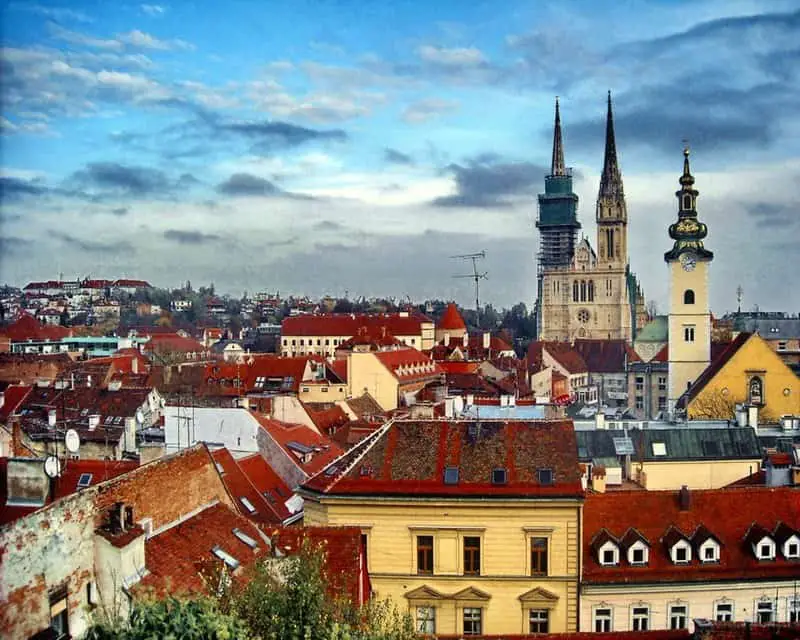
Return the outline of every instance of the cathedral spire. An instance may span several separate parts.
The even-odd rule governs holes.
[[[552,158],[551,165],[551,176],[565,176],[566,172],[564,160],[564,155],[558,96],[556,97],[555,108],[555,119]]]
[[[617,156],[615,140],[612,105],[611,98],[611,93],[609,90],[608,99],[606,131],[604,163],[600,186],[600,197],[613,197],[622,195],[623,191],[622,182]]]

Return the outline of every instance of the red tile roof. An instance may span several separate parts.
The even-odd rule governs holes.
[[[438,366],[447,374],[473,374],[477,372],[480,366],[480,362],[448,361],[438,361]]]
[[[392,351],[378,352],[374,354],[377,360],[400,381],[421,380],[439,376],[442,372],[437,363],[433,362],[428,356],[413,348],[406,348]]]
[[[128,472],[139,467],[138,462],[132,461],[79,460],[69,460],[62,463],[62,474],[54,484],[54,495],[48,497],[45,504],[49,504],[55,500],[68,496],[78,491],[78,481],[83,474],[90,474],[87,486],[92,486]],[[0,526],[4,525],[39,509],[41,507],[33,507],[7,506],[7,468],[8,458],[0,458]]]
[[[343,426],[350,422],[350,419],[343,409],[338,405],[328,406],[323,406],[313,403],[305,403],[304,406],[309,417],[320,432],[324,434],[329,435],[338,428]]]
[[[168,333],[164,334],[156,333],[151,335],[149,341],[145,344],[144,349],[149,352],[163,352],[200,353],[205,351],[206,347],[198,341],[192,338],[183,337],[177,333]]]
[[[119,279],[114,281],[112,286],[116,287],[139,288],[153,288],[148,282],[143,280],[129,279]]]
[[[544,344],[544,350],[566,370],[570,374],[584,373],[589,371],[587,364],[580,354],[567,343],[548,342]]]
[[[778,552],[778,559],[767,562],[756,560],[752,550],[744,543],[745,535],[754,523],[772,532],[782,522],[796,531],[800,528],[800,490],[788,487],[772,488],[743,487],[712,490],[689,491],[689,508],[681,511],[678,493],[673,491],[614,492],[588,495],[584,507],[584,581],[595,584],[728,580],[785,578],[799,575],[800,562],[787,560]],[[630,566],[624,556],[620,566],[601,566],[592,551],[591,541],[603,529],[620,539],[632,526],[650,542],[649,563],[645,566]],[[720,561],[716,563],[700,563],[695,556],[687,565],[672,564],[664,543],[670,529],[690,539],[701,525],[722,543]]]
[[[29,314],[23,313],[18,317],[16,321],[4,328],[1,333],[13,341],[40,340],[59,340],[72,334],[69,328],[54,325],[46,325],[42,324],[35,318]]]
[[[11,384],[3,392],[4,401],[0,409],[0,423],[5,424],[11,414],[15,412],[18,407],[25,399],[32,390],[31,386]]]
[[[291,510],[286,506],[286,502],[294,495],[293,491],[259,453],[247,457],[238,459],[237,464],[260,494],[271,504],[283,523],[294,516],[296,512]]]
[[[328,438],[317,433],[305,425],[288,424],[253,413],[261,427],[280,445],[287,457],[291,460],[308,476],[314,475],[343,453],[342,449]],[[296,443],[313,450],[309,461],[303,462],[301,456],[296,448],[292,448],[291,443]]]
[[[437,323],[437,329],[444,330],[461,330],[466,331],[467,327],[455,303],[451,302],[447,306],[442,316]]]
[[[218,471],[237,509],[241,515],[255,522],[275,525],[283,522],[284,518],[278,512],[275,505],[270,501],[255,487],[230,453],[225,447],[212,452],[212,456],[218,467]],[[243,498],[247,500],[253,508],[253,511],[243,502]]]
[[[136,585],[135,590],[152,589],[157,593],[166,592],[177,594],[202,593],[214,593],[218,585],[209,579],[223,564],[214,554],[213,549],[218,547],[235,558],[242,565],[234,571],[232,575],[239,577],[259,558],[268,554],[269,546],[262,538],[254,524],[222,504],[218,503],[157,535],[148,539],[145,544],[146,567],[150,572]],[[258,544],[254,550],[233,533],[236,528]]]
[[[427,317],[417,314],[383,314],[367,315],[345,314],[326,314],[322,315],[303,315],[285,318],[282,322],[281,329],[281,336],[342,336],[351,337],[355,335],[361,327],[380,327],[385,326],[388,332],[395,336],[416,336],[421,334],[422,330],[421,324],[431,322]]]
[[[339,359],[333,361],[328,364],[329,369],[344,383],[348,382],[347,381],[347,359]]]
[[[343,458],[307,482],[304,487],[310,491],[336,495],[386,495],[503,497],[510,496],[543,497],[562,496],[579,498],[583,495],[577,458],[577,447],[572,421],[488,421],[477,423],[470,421],[396,421],[387,425],[355,447]],[[492,470],[497,468],[506,468],[508,478],[505,484],[491,483]],[[447,467],[458,468],[458,480],[456,484],[444,483],[444,472]],[[552,470],[553,484],[540,484],[538,470]]]
[[[625,373],[627,363],[641,360],[635,352],[625,340],[607,340],[579,339],[574,342],[573,348],[583,359],[591,373]]]
[[[800,623],[784,623],[758,624],[747,622],[722,622],[710,621],[710,629],[702,631],[702,637],[711,640],[795,640],[800,637]]]

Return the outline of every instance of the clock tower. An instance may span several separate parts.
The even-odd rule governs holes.
[[[678,220],[669,227],[669,235],[674,241],[672,249],[664,254],[670,273],[669,312],[669,372],[668,389],[669,411],[673,411],[678,400],[687,389],[710,364],[711,325],[708,294],[708,270],[714,254],[703,247],[703,240],[707,234],[707,226],[698,220],[696,203],[699,193],[694,187],[695,180],[690,171],[688,147],[684,151],[684,163],[683,174],[679,180],[681,187],[676,193],[679,205]]]

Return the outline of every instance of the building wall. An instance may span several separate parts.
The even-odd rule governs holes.
[[[743,582],[684,584],[604,586],[584,585],[581,594],[581,631],[594,631],[593,612],[598,607],[612,607],[613,625],[611,630],[618,632],[632,630],[631,617],[633,606],[650,605],[650,629],[669,629],[669,604],[684,604],[688,606],[688,622],[695,618],[715,619],[714,603],[719,602],[729,602],[733,604],[733,621],[754,621],[755,604],[762,599],[777,601],[777,620],[783,622],[788,620],[788,599],[799,595],[794,582],[763,581]]]
[[[693,271],[685,271],[679,261],[669,262],[670,278],[670,297],[668,327],[669,335],[669,396],[670,410],[688,387],[707,367],[710,361],[710,345],[711,327],[708,296],[708,261],[698,260]],[[694,290],[695,298],[694,304],[684,305],[684,294],[686,290]],[[688,325],[694,326],[694,341],[686,341],[683,329]]]
[[[545,607],[521,602],[518,597],[538,587],[557,596],[550,613],[550,632],[575,631],[577,623],[577,590],[579,567],[580,506],[574,502],[536,502],[473,503],[446,501],[416,502],[382,502],[378,505],[356,500],[323,500],[322,504],[306,498],[304,520],[305,525],[348,525],[360,527],[367,536],[368,568],[373,587],[380,598],[388,597],[415,616],[417,605],[430,604],[437,607],[437,633],[454,634],[463,632],[461,609],[465,603],[449,598],[426,601],[411,601],[404,596],[418,587],[426,586],[448,596],[468,587],[473,587],[490,595],[490,600],[467,606],[483,607],[484,634],[513,634],[528,633],[528,609]],[[549,576],[540,578],[530,576],[529,541],[532,536],[549,537]],[[481,537],[481,576],[463,576],[462,542],[465,535]],[[434,575],[416,575],[416,535],[432,535],[434,539]]]
[[[289,487],[293,489],[306,481],[308,477],[305,473],[289,456],[285,451],[272,437],[266,430],[261,429],[257,436],[260,455],[267,461],[270,466],[276,473]]]
[[[323,402],[335,402],[343,400],[347,398],[347,383],[310,382],[308,383],[301,383],[299,393],[300,400],[304,402],[312,402],[316,403]]]
[[[282,395],[272,397],[271,416],[275,419],[287,423],[304,425],[319,434],[319,431],[300,400],[294,396]]]
[[[714,489],[723,487],[760,470],[760,458],[748,460],[712,460],[677,462],[632,462],[634,477],[639,476],[643,485],[649,490],[676,490],[685,485],[690,489]],[[639,468],[644,473],[640,475]]]
[[[350,397],[359,397],[366,391],[372,396],[385,411],[396,409],[398,405],[398,383],[396,379],[380,362],[372,353],[350,353],[348,357],[348,392]]]
[[[0,572],[0,638],[26,638],[50,626],[50,612],[49,591],[66,585],[69,631],[73,637],[80,637],[86,630],[89,623],[87,604],[87,585],[94,580],[94,547],[95,513],[92,492],[84,491],[70,496],[5,526],[0,532],[0,556],[3,568]]]
[[[754,334],[736,353],[695,398],[689,403],[688,411],[689,417],[696,417],[715,405],[715,398],[721,398],[732,407],[736,403],[749,403],[748,386],[752,376],[759,376],[763,383],[764,403],[759,412],[761,421],[776,421],[782,415],[800,415],[800,380],[760,336]],[[728,418],[732,416],[725,415],[718,418]]]
[[[322,355],[326,357],[334,357],[336,349],[344,342],[351,338],[351,335],[310,336],[289,335],[281,335],[279,350],[282,356],[289,357],[308,355]],[[407,335],[395,335],[394,337],[404,344],[421,350],[433,348],[433,330],[432,325],[429,331],[424,326],[419,334]]]
[[[221,443],[232,452],[254,453],[258,451],[257,436],[260,427],[256,419],[245,408],[212,408],[169,405],[164,409],[165,421],[164,429],[166,452],[173,453],[192,446],[198,442]]]

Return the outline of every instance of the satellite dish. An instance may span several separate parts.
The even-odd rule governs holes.
[[[65,439],[66,448],[72,453],[78,452],[80,445],[80,439],[77,431],[73,429],[70,429],[66,432]]]
[[[59,476],[61,471],[61,467],[59,459],[55,456],[52,455],[47,457],[44,463],[44,469],[47,476],[51,478],[55,478]]]

